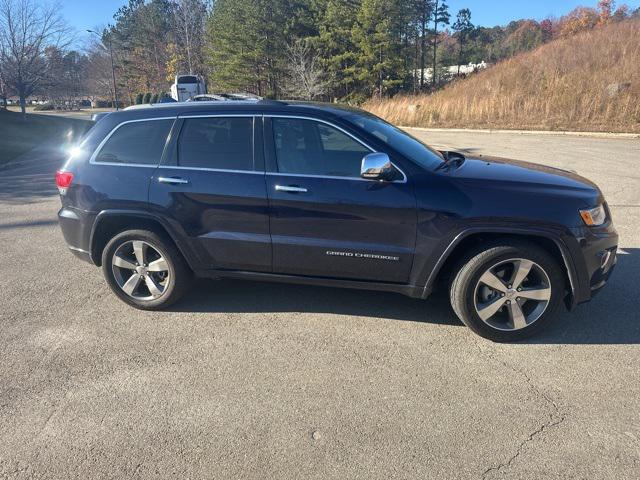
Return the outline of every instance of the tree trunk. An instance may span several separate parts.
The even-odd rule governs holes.
[[[421,72],[420,81],[420,88],[422,89],[424,86],[424,72],[426,65],[426,57],[425,59],[426,51],[426,36],[428,24],[428,20],[424,14],[422,19],[421,44],[421,49],[420,56],[421,54],[420,65]]]
[[[23,93],[22,92],[19,96],[19,99],[21,108],[21,112],[23,116],[24,119],[26,119],[26,101],[25,97]]]
[[[438,23],[438,10],[439,6],[438,4],[438,0],[436,0],[435,4],[434,17],[434,25],[433,48],[432,85],[434,90],[436,86],[436,79],[437,57],[437,41],[438,29],[437,31]]]
[[[413,87],[414,93],[417,91],[418,87],[418,79],[416,70],[419,68],[419,47],[418,38],[416,35],[415,44],[415,53],[414,62],[413,83]]]

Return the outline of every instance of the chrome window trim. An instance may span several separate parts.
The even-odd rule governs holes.
[[[184,115],[178,114],[178,118],[182,119],[191,118],[214,118],[219,117],[223,118],[234,117],[245,117],[249,118],[256,117],[262,117],[261,114],[256,113],[254,114],[206,114]]]
[[[116,125],[100,143],[90,158],[89,163],[95,165],[118,166],[136,167],[145,168],[157,168],[161,160],[159,158],[158,163],[149,165],[149,164],[128,163],[116,162],[100,162],[95,160],[104,146],[114,133],[121,127],[126,124],[144,122],[162,120],[176,120],[177,117],[173,116],[171,117],[156,117],[124,121]]]
[[[314,121],[328,125],[342,132],[366,148],[372,153],[379,153],[375,149],[354,135],[340,127],[326,120],[307,116],[279,114],[265,114],[264,118],[289,118]],[[369,182],[381,183],[383,181],[370,179],[365,179],[361,177],[335,176],[323,175],[301,174],[274,172],[266,172],[267,175],[279,175],[291,177],[318,178],[364,181]],[[395,180],[387,183],[407,183],[407,175],[393,162],[390,163],[402,174],[403,178],[402,180]]]
[[[260,175],[265,175],[265,171],[247,170],[220,169],[201,167],[190,167],[178,166],[164,165],[160,165],[157,169],[170,169],[198,171],[216,172],[225,173],[238,173]]]
[[[302,174],[293,174],[274,172],[266,172],[266,175],[271,176],[297,177],[306,178],[333,179],[341,180],[360,181],[364,182],[387,183],[399,183],[403,184],[406,183],[406,176],[404,180],[396,180],[389,182],[381,181],[379,180],[367,179],[360,177],[334,176],[324,175]],[[397,169],[402,173],[402,170]]]

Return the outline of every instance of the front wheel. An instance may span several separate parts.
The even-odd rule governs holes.
[[[564,275],[554,258],[546,251],[533,244],[522,242],[506,242],[478,249],[470,253],[459,267],[451,286],[450,295],[452,307],[460,319],[477,334],[494,341],[505,342],[523,339],[537,333],[549,323],[562,300],[565,289]]]
[[[187,290],[192,274],[181,254],[171,240],[154,232],[145,230],[131,230],[122,232],[111,239],[105,247],[102,257],[102,269],[107,282],[114,293],[125,302],[139,309],[152,310],[159,310],[167,307],[179,299]]]

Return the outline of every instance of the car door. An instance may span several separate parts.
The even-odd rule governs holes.
[[[196,254],[203,269],[228,269],[270,272],[272,263],[262,136],[262,117],[252,115],[219,113],[221,114],[180,116],[174,130],[170,144],[171,152],[152,178],[149,195],[150,207],[178,228]]]
[[[410,183],[403,173],[399,172],[399,180],[390,182],[366,180],[360,177],[361,158],[374,150],[339,126],[317,119],[274,115],[265,117],[265,134],[267,158],[267,188],[270,205],[270,220],[273,254],[273,270],[277,273],[384,282],[407,283],[412,265],[416,235],[416,212],[415,197]]]

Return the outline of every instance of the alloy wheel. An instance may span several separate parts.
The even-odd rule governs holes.
[[[514,331],[523,329],[531,325],[542,316],[550,302],[552,291],[551,283],[547,274],[541,266],[530,260],[522,258],[514,258],[497,263],[485,271],[477,282],[474,293],[474,304],[476,312],[482,321],[494,329],[505,331]]]
[[[112,257],[112,271],[117,284],[126,294],[135,299],[144,301],[155,300],[163,295],[170,281],[170,274],[167,262],[158,249],[149,243],[139,240],[131,240],[123,243],[117,248]]]

